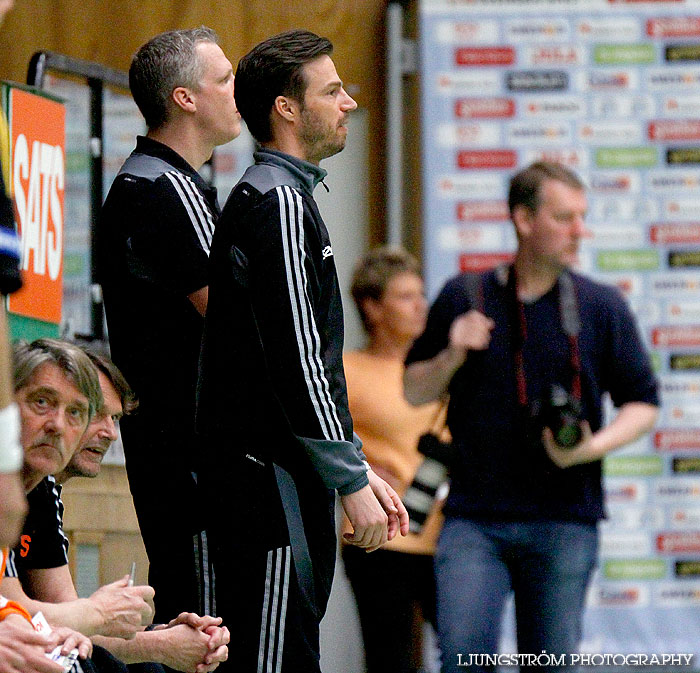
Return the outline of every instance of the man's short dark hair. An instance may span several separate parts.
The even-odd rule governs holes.
[[[237,107],[251,133],[258,142],[269,142],[272,138],[270,120],[270,113],[275,100],[280,95],[292,98],[303,104],[307,84],[303,72],[304,65],[323,55],[330,55],[334,47],[329,40],[306,30],[295,29],[279,34],[261,42],[240,60],[235,77],[235,98]]]
[[[514,175],[511,179],[508,200],[508,204],[511,218],[516,207],[523,206],[533,213],[537,211],[541,200],[541,188],[543,183],[548,180],[553,180],[561,182],[574,189],[584,190],[585,186],[581,179],[570,169],[559,163],[542,161],[534,163]]]
[[[116,391],[121,403],[124,415],[127,415],[133,412],[138,406],[138,401],[134,392],[129,385],[124,376],[111,359],[104,355],[93,351],[87,348],[83,349],[97,369],[100,372],[108,379]]]
[[[410,273],[420,276],[419,263],[412,255],[402,248],[398,247],[380,246],[370,251],[358,261],[353,273],[351,285],[351,292],[365,329],[369,332],[372,328],[364,307],[365,300],[370,299],[377,301],[381,300],[391,279],[402,273]]]
[[[144,117],[149,129],[158,129],[168,121],[172,104],[171,95],[174,89],[181,86],[196,90],[203,75],[203,65],[195,47],[200,43],[207,42],[218,44],[217,34],[209,28],[202,26],[194,29],[168,31],[155,36],[141,47],[133,57],[129,71],[129,86],[135,102]]]

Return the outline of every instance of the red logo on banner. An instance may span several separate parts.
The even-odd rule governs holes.
[[[513,47],[486,47],[482,48],[468,47],[463,47],[455,50],[455,64],[461,66],[488,66],[511,65],[515,62],[515,51]]]
[[[503,221],[509,219],[509,211],[506,201],[494,200],[492,201],[471,201],[461,202],[457,204],[457,219],[461,221],[470,222],[495,221]]]
[[[659,140],[663,141],[674,140],[695,140],[700,139],[700,120],[694,119],[686,119],[684,120],[670,120],[656,121],[649,123],[648,132],[650,140]]]
[[[700,450],[700,429],[691,429],[684,429],[659,430],[654,433],[654,445],[657,450],[662,451],[670,451],[682,449],[689,450],[687,449]]]
[[[663,37],[667,38],[682,37],[695,37],[700,36],[700,17],[672,17],[648,19],[646,23],[646,27],[647,35],[654,37]]]
[[[700,243],[700,223],[664,223],[650,226],[650,242],[660,244],[668,244],[672,243],[681,244],[693,244]]]
[[[10,107],[13,186],[17,219],[22,245],[23,288],[9,297],[8,308],[10,312],[56,324],[61,321],[63,265],[64,227],[65,151],[65,109],[62,103],[19,89],[10,89]]]
[[[462,254],[459,258],[459,270],[462,272],[482,272],[491,269],[500,264],[512,262],[513,254],[503,253],[473,253],[471,254]]]
[[[477,150],[473,151],[460,151],[457,156],[457,164],[460,169],[511,169],[516,167],[517,163],[517,156],[515,151],[509,150],[494,150],[490,151]]]
[[[457,100],[455,104],[455,116],[461,118],[470,118],[474,119],[483,118],[504,118],[513,117],[515,113],[515,104],[513,99],[492,97],[494,98],[466,98]]]
[[[677,553],[700,552],[700,532],[679,532],[677,533],[664,533],[657,536],[656,540],[656,544],[658,552]]]
[[[667,346],[687,346],[691,347],[696,346],[700,346],[700,326],[694,325],[689,326],[663,327],[652,329],[652,343],[656,346],[664,347]]]

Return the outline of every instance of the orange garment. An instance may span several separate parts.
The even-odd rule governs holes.
[[[344,363],[350,411],[353,419],[354,430],[363,441],[363,450],[374,471],[394,487],[400,496],[405,492],[424,457],[416,449],[420,435],[434,428],[440,404],[436,402],[414,407],[407,402],[403,395],[403,382],[404,366],[403,361],[380,356],[361,351],[344,353]],[[426,521],[420,534],[409,533],[405,538],[397,534],[395,539],[385,545],[383,549],[412,553],[433,554],[442,522],[442,516],[436,507]],[[346,519],[343,531],[351,530]]]
[[[0,595],[0,621],[4,620],[9,614],[18,614],[26,619],[31,623],[31,617],[27,611],[19,604],[13,601],[9,601]],[[0,550],[0,579],[4,576],[5,569],[8,553],[8,549],[4,548]]]

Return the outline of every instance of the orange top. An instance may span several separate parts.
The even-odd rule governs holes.
[[[423,458],[416,448],[420,435],[434,428],[440,404],[436,402],[414,407],[407,402],[403,395],[403,381],[404,365],[402,361],[371,354],[364,351],[355,351],[344,354],[344,362],[350,410],[355,430],[363,442],[363,450],[373,470],[395,488],[400,496],[404,494]],[[432,511],[419,534],[410,533],[405,538],[399,535],[382,548],[410,553],[433,554],[442,521],[440,511]],[[349,523],[346,519],[344,530],[349,530]]]

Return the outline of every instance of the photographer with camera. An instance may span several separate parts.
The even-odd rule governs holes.
[[[570,270],[577,263],[580,240],[588,235],[584,222],[587,204],[583,183],[572,171],[558,164],[538,162],[516,174],[510,184],[509,207],[519,243],[513,263],[480,275],[478,301],[466,289],[465,275],[449,280],[430,311],[426,329],[409,354],[404,380],[406,398],[413,404],[423,404],[449,391],[448,425],[459,457],[451,468],[451,488],[444,510],[446,518],[436,553],[438,635],[444,673],[483,670],[468,654],[497,654],[502,611],[510,592],[514,591],[519,653],[559,655],[578,651],[586,588],[597,557],[596,522],[604,516],[600,460],[609,452],[632,441],[651,429],[657,416],[657,385],[628,306],[616,289],[596,282]],[[617,409],[616,417],[604,428],[602,398],[608,393]]]

